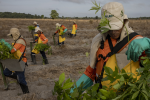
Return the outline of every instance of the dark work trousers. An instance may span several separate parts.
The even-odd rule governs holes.
[[[27,85],[27,83],[25,79],[25,75],[24,74],[25,70],[23,71],[15,71],[15,73],[13,73],[15,75],[16,75],[19,82],[20,83],[24,85]],[[9,77],[10,75],[11,77],[12,73],[13,72],[11,71],[7,68],[6,68],[3,73],[4,73],[4,75]]]
[[[60,43],[59,42],[59,37],[58,40],[58,45],[64,44],[64,41]]]
[[[44,60],[45,59],[47,58],[45,52],[44,51],[40,51],[41,54]]]
[[[44,51],[40,51],[41,54],[44,60],[45,59],[47,58],[45,52]],[[31,55],[35,55],[35,53],[31,52]]]

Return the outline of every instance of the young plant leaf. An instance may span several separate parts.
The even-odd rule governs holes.
[[[132,95],[132,99],[130,100],[132,100],[136,99],[139,93],[139,91],[137,91]]]
[[[66,92],[65,95],[64,100],[72,100],[68,95]]]
[[[59,85],[61,85],[65,79],[65,74],[63,72],[59,77]]]
[[[68,89],[72,87],[74,83],[72,82],[68,82],[70,83],[66,83],[62,88],[63,90]]]
[[[99,2],[99,6],[96,2],[95,0],[95,4],[92,0],[92,3],[96,6],[94,6],[89,10],[96,10],[95,14],[101,9],[100,4]]]
[[[107,99],[109,96],[108,91],[104,89],[99,89],[99,90]]]
[[[143,97],[144,95],[145,100],[148,100],[148,96],[144,93],[142,92]]]
[[[71,95],[72,98],[78,97],[79,95],[79,93],[77,89],[75,89],[73,93]]]
[[[109,67],[104,66],[104,68],[106,72],[106,73],[111,74],[113,73],[113,70]]]

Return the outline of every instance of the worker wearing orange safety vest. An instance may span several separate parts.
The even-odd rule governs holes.
[[[109,21],[110,26],[108,25],[101,27],[103,28],[107,28],[110,30],[109,31],[102,34],[98,34],[93,38],[91,46],[90,57],[90,63],[88,67],[86,69],[84,73],[79,79],[76,83],[77,87],[79,87],[82,82],[85,84],[83,88],[85,89],[93,85],[93,83],[94,79],[96,83],[100,83],[99,89],[103,87],[101,86],[105,86],[109,87],[110,85],[110,81],[102,81],[102,79],[106,77],[104,66],[110,67],[113,71],[115,70],[115,66],[117,66],[121,69],[123,69],[127,72],[130,72],[130,64],[132,67],[132,72],[135,78],[136,76],[136,69],[140,67],[140,59],[141,55],[145,55],[150,56],[150,39],[145,37],[143,37],[134,32],[128,25],[129,23],[127,16],[127,15],[124,14],[124,9],[122,4],[117,2],[111,2],[104,5],[101,11],[101,16],[105,16],[110,22]],[[127,30],[129,34],[130,45],[128,42],[128,37]],[[69,92],[73,93],[73,89]],[[132,60],[130,63],[130,59]]]
[[[59,47],[60,45],[64,45],[64,41],[66,40],[65,37],[63,39],[62,35],[63,37],[62,33],[63,35],[67,30],[67,28],[65,26],[58,23],[56,23],[56,27],[57,31],[53,34],[56,35],[58,32],[59,34],[58,43]]]
[[[27,65],[27,60],[25,51],[26,49],[26,42],[21,35],[18,29],[16,28],[11,28],[10,30],[10,34],[9,32],[8,36],[11,36],[15,42],[14,44],[13,42],[13,49],[11,51],[12,55],[13,53],[15,58],[16,57],[17,60],[18,58],[20,62],[21,59],[25,64],[26,67]],[[7,67],[4,71],[4,75],[11,78],[17,79],[24,94],[27,93],[29,93],[28,87],[27,85],[27,81],[26,83],[24,72],[25,74],[25,68],[24,71],[16,71],[14,72],[10,71]]]
[[[71,32],[71,37],[74,36],[76,36],[77,30],[77,25],[75,21],[73,21],[73,24]]]
[[[38,44],[43,43],[43,44],[47,44],[48,42],[48,40],[45,36],[42,31],[38,26],[35,30],[35,31],[38,35],[38,38],[34,41],[35,42],[33,43],[38,42]],[[31,58],[33,63],[36,64],[36,61],[35,54],[38,54],[40,52],[38,51],[34,48],[31,53]],[[40,51],[41,54],[43,58],[44,64],[48,64],[48,61],[46,55],[44,51]]]

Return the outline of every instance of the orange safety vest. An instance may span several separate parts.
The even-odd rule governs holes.
[[[26,46],[23,45],[23,47],[16,51],[14,54],[14,55],[18,60],[19,58],[19,63],[22,59],[26,64],[27,60],[26,55],[25,50],[26,52]],[[25,42],[26,45],[27,45],[25,40],[22,38],[18,38],[21,39]],[[15,43],[11,43],[13,44],[13,47],[16,43],[16,40]],[[21,53],[22,50],[23,53]],[[22,49],[23,48],[23,51]]]
[[[76,29],[77,31],[77,24],[74,24]]]
[[[101,46],[98,50],[96,54],[97,59],[96,68],[96,80],[95,78],[96,83],[100,83],[100,84],[102,88],[101,81],[103,77],[104,71],[104,67],[109,58],[114,54],[121,52],[128,44],[137,37],[141,36],[134,32],[134,33],[129,34],[129,43],[128,41],[128,36],[123,39],[122,41],[117,44],[116,45],[117,41],[116,39],[113,39],[108,35],[104,43],[103,39],[101,42]]]
[[[62,26],[61,24],[60,29],[59,29],[54,33],[59,33],[60,36],[61,34],[64,30],[65,29],[67,28],[63,25]]]

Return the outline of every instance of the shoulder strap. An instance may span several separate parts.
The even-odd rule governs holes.
[[[26,50],[26,45],[24,51],[22,54],[19,60],[19,62],[23,59],[21,58],[26,58],[24,55],[24,54]],[[26,44],[26,41],[22,38],[19,39],[23,39],[25,42]]]
[[[110,35],[107,35],[109,46],[111,51],[113,51],[113,46],[112,42],[110,38]]]
[[[114,47],[113,51],[115,55],[118,52],[123,49],[122,48],[123,48],[131,42],[131,40],[135,38],[135,36],[137,37],[139,34],[135,32],[133,32],[133,33],[129,34],[129,40],[128,40],[128,36],[127,36],[120,42]],[[128,42],[129,41],[129,42]]]
[[[125,48],[131,42],[131,40],[138,36],[139,35],[138,33],[134,32],[133,33],[129,34],[129,37],[127,36],[122,41],[117,44],[117,43],[115,47],[112,47],[112,43],[111,43],[110,37],[108,38],[109,46],[110,46],[111,52],[107,54],[107,57],[111,57],[114,54],[118,53],[119,52],[124,49],[123,48]],[[129,39],[129,40],[128,40]],[[128,42],[129,41],[129,42]]]

